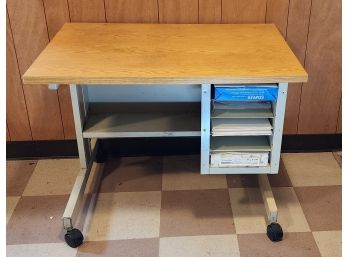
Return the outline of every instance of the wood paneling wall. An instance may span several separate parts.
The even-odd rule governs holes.
[[[342,101],[340,105],[340,110],[338,119],[336,132],[338,133],[342,133]]]
[[[6,94],[7,102],[6,100],[7,116],[7,126],[8,134],[10,130],[12,135],[7,136],[13,140],[19,141],[21,140],[25,141],[33,139],[32,138],[25,99],[18,66],[11,28],[9,21],[8,15],[7,13],[6,20],[6,26],[7,24],[6,33],[6,45],[7,49],[6,64],[6,81],[7,87]]]
[[[289,3],[288,18],[288,22],[286,32],[286,39],[289,45],[303,66],[304,64],[306,54],[308,30],[311,11],[311,4],[312,0],[291,0]],[[286,117],[284,125],[284,133],[289,134],[296,134],[298,131],[298,121],[301,99],[302,83],[294,83],[289,85],[286,113]]]
[[[105,0],[106,18],[107,22],[112,22],[116,23],[120,22],[139,23],[158,23],[158,7],[157,0],[141,0],[143,1],[135,0]]]
[[[7,6],[10,28],[11,28],[19,71],[21,77],[33,61],[49,42],[48,32],[47,30],[45,12],[42,0],[7,0]],[[33,140],[46,139],[63,139],[64,137],[61,115],[57,92],[48,90],[46,85],[32,87],[23,85],[24,96]],[[7,85],[8,90],[12,90],[12,85]],[[8,99],[8,101],[15,101],[18,99]],[[12,76],[11,70],[8,71],[10,76]],[[6,113],[11,117],[12,113]],[[19,112],[26,110],[16,110]],[[19,130],[22,128],[16,128]]]
[[[341,0],[178,0],[7,0],[7,101],[7,141],[48,140],[73,139],[75,136],[69,89],[67,85],[61,86],[58,91],[49,91],[45,85],[34,87],[23,85],[21,76],[65,22],[126,22],[149,23],[275,23],[297,57],[310,74],[308,83],[290,84],[289,89],[284,130],[285,134],[304,134],[341,133],[341,68]]]
[[[307,84],[302,87],[300,110],[298,126],[298,133],[304,134],[313,133],[335,133],[336,131],[340,106],[341,92],[341,82],[342,67],[341,58],[342,54],[341,21],[341,0],[333,0],[329,1],[323,0],[313,0],[312,3],[308,34],[307,49],[306,54],[305,67],[309,75],[309,80]]]
[[[158,0],[159,10],[159,23],[198,23],[198,19],[199,15],[198,13],[199,1],[197,0]]]
[[[265,23],[266,17],[267,0],[222,0],[222,22],[225,23]]]

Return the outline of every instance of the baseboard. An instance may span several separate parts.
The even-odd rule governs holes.
[[[200,138],[194,138],[128,138],[106,139],[100,140],[101,147],[106,154],[113,156],[133,156],[156,155],[177,155],[200,154]],[[77,144],[75,140],[64,140],[60,141],[27,141],[7,142],[7,148],[6,155],[7,159],[32,159],[55,158],[74,158],[78,157]],[[282,152],[302,152],[325,151],[330,151],[337,150],[342,148],[342,134],[326,134],[322,135],[284,135],[282,143]]]
[[[6,159],[30,159],[53,158],[70,158],[68,157],[74,158],[78,157],[77,143],[76,140],[60,140],[56,141],[51,140],[43,141],[22,141],[6,142]]]
[[[282,142],[282,152],[302,152],[323,151],[332,151],[342,149],[342,134],[321,134],[319,135],[284,135]]]

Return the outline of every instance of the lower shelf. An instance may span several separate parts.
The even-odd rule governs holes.
[[[272,109],[266,109],[260,108],[262,109],[216,109],[212,110],[211,118],[216,119],[221,118],[219,119],[234,118],[274,118],[273,114]]]
[[[225,168],[250,167],[264,167],[269,165],[269,160],[270,152],[223,152],[221,153],[211,153],[210,158],[210,167]]]
[[[269,164],[268,166],[260,167],[240,167],[220,168],[216,168],[210,167],[209,170],[209,174],[270,174],[271,172],[271,168]]]
[[[128,137],[191,137],[200,136],[200,113],[104,113],[102,114],[91,114],[88,118],[84,128],[83,135],[84,138],[105,138]]]
[[[211,147],[210,145],[211,152],[219,152],[242,151],[271,151],[271,147],[267,136],[228,136],[224,137],[211,137]]]

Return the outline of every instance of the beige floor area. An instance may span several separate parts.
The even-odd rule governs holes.
[[[64,243],[61,218],[73,184],[79,169],[79,161],[75,159],[25,160],[7,161],[7,257],[95,257],[99,256],[144,257],[209,257],[336,257],[341,256],[342,198],[342,174],[341,170],[342,152],[323,152],[319,153],[283,153],[278,175],[268,175],[279,210],[279,221],[284,231],[284,240],[276,243],[270,242],[265,233],[266,228],[265,211],[255,175],[223,175],[201,176],[199,172],[199,156],[126,157],[107,161],[104,165],[95,165],[85,194],[83,206],[76,226],[84,233],[85,243],[77,249],[72,249]]]

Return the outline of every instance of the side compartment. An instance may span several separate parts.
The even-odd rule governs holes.
[[[287,90],[287,83],[282,83],[278,84],[218,85],[212,86],[206,84],[202,86],[201,111],[201,174],[265,174],[278,173],[282,136]],[[238,95],[239,88],[241,93]],[[216,91],[219,95],[215,95]]]

